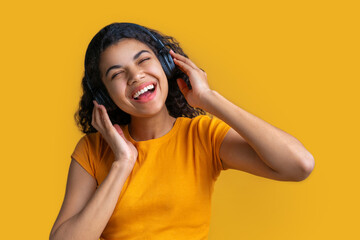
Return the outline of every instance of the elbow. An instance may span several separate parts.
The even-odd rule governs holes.
[[[300,172],[298,179],[297,177],[297,181],[302,181],[308,178],[309,176],[312,172],[315,166],[315,164],[314,157],[309,153],[307,158],[301,161],[300,168]]]
[[[49,236],[49,240],[54,240],[54,233],[52,231]]]
[[[54,234],[52,229],[49,236],[49,240],[53,240],[53,236]]]
[[[57,232],[57,229],[54,229],[54,226],[51,231],[49,236],[49,240],[54,240],[59,238],[60,237],[55,237],[55,233]]]

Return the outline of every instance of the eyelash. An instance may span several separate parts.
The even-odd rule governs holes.
[[[120,71],[122,72],[117,73],[112,76],[112,80],[114,78],[119,74],[123,73],[125,71]],[[151,59],[149,58],[144,58],[146,59],[142,59],[139,63],[143,63],[141,62]]]

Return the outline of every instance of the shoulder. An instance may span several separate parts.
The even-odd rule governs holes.
[[[186,118],[182,121],[186,122],[184,124],[189,130],[193,130],[197,132],[198,133],[204,133],[218,134],[216,133],[220,131],[220,132],[228,130],[231,127],[228,125],[223,121],[215,116],[211,115],[199,115],[193,118]]]
[[[198,116],[197,116],[191,120],[193,122],[191,123],[200,126],[198,127],[203,127],[208,129],[211,128],[215,128],[220,125],[225,125],[227,124],[220,119],[215,116],[211,115],[200,115]]]
[[[106,141],[105,141],[100,132],[95,132],[93,133],[88,133],[82,136],[79,141],[79,144],[83,145],[85,144],[89,150],[93,150],[98,149],[103,147],[107,147],[104,145],[107,145]]]
[[[96,132],[92,133],[88,133],[82,136],[81,140],[85,141],[90,144],[90,143],[92,144],[96,143],[100,141],[101,135],[99,132]]]
[[[201,123],[203,123],[211,121],[212,118],[208,115],[199,115],[197,116],[192,118],[186,117],[185,116],[183,121],[189,124],[194,125]]]

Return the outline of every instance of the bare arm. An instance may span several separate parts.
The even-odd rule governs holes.
[[[170,51],[175,63],[189,78],[192,89],[189,89],[185,81],[181,78],[177,79],[177,82],[181,91],[189,104],[193,107],[202,109],[214,115],[232,127],[231,128],[224,139],[220,151],[220,157],[226,169],[231,168],[246,171],[261,176],[279,180],[292,181],[300,181],[305,179],[313,170],[315,163],[314,158],[310,152],[306,149],[302,143],[293,136],[261,119],[237,106],[226,99],[217,92],[210,89],[207,80],[207,75],[203,70],[198,68],[190,59],[177,53]]]
[[[88,199],[71,198],[71,194],[66,194],[69,196],[65,196],[64,204],[50,234],[50,240],[71,239],[75,239],[98,240],[109,220],[112,214],[117,202],[123,186],[131,170],[119,161],[114,161],[108,175],[92,196]],[[82,179],[86,181],[96,181],[73,159],[69,172],[68,187],[75,194],[85,191],[80,189],[85,186],[89,186],[89,183],[79,183],[79,176],[83,176]],[[82,209],[76,213],[72,205],[78,205],[79,201],[85,203]],[[73,213],[69,213],[68,209],[72,209]],[[90,194],[83,194],[84,197]]]
[[[314,168],[314,158],[310,152],[306,149],[302,143],[293,136],[282,130],[270,124],[230,102],[216,91],[209,91],[204,98],[205,103],[203,109],[221,119],[232,127],[224,139],[220,151],[220,157],[227,168],[231,168],[278,180],[291,181],[301,181],[307,178]]]

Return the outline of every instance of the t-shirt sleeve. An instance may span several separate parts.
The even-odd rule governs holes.
[[[77,161],[89,174],[95,178],[95,170],[94,159],[92,156],[88,137],[85,134],[78,142],[72,154],[71,153],[71,158]]]
[[[220,119],[214,116],[210,117],[206,115],[199,120],[199,127],[201,132],[205,132],[204,136],[206,136],[205,139],[202,139],[203,143],[207,149],[208,152],[211,157],[212,164],[213,168],[212,173],[214,180],[219,176],[221,170],[228,170],[223,168],[222,162],[220,158],[220,148],[223,140],[227,133],[231,127]]]

